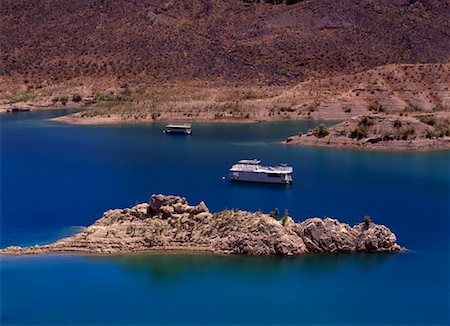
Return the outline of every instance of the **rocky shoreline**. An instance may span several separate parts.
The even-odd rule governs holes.
[[[93,224],[74,235],[47,245],[37,245],[29,247],[13,246],[0,250],[0,255],[33,255],[59,253],[83,254],[120,254],[150,252],[193,252],[219,254],[270,255],[289,256],[313,253],[354,252],[398,252],[404,250],[397,242],[396,236],[385,226],[376,224],[367,219],[363,222],[352,227],[335,219],[310,218],[297,224],[287,215],[280,220],[260,212],[251,212],[236,210],[226,210],[212,214],[203,202],[195,206],[190,206],[185,198],[174,196],[152,195],[149,203],[140,204],[131,208],[110,210],[104,213],[102,217]]]
[[[290,137],[283,143],[296,146],[309,146],[335,148],[371,151],[408,152],[426,152],[450,150],[450,115],[446,111],[439,114],[418,114],[414,116],[386,115],[376,114],[357,116],[331,127],[323,125],[309,130],[309,132]]]

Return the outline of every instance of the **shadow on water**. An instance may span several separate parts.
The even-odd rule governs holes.
[[[232,181],[227,179],[223,181],[229,182],[232,187],[236,188],[240,188],[246,190],[261,189],[280,190],[284,190],[286,191],[291,190],[292,185],[286,184],[266,183],[244,182],[240,182]]]
[[[392,258],[393,254],[377,253],[356,253],[350,254],[341,253],[337,254],[312,254],[295,257],[260,257],[238,256],[223,256],[192,254],[148,254],[125,256],[117,256],[101,258],[111,263],[116,264],[134,273],[145,275],[155,280],[168,281],[194,274],[214,273],[219,272],[236,277],[244,278],[249,277],[262,279],[276,277],[282,277],[288,274],[294,274],[300,277],[326,277],[334,274],[347,267],[356,268],[364,272],[386,263]],[[98,257],[87,257],[88,260],[97,260]]]

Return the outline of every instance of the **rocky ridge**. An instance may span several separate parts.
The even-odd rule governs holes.
[[[354,73],[393,63],[444,63],[449,61],[449,2],[440,0],[312,0],[308,1],[286,0],[170,0],[164,1],[144,0],[124,1],[84,0],[80,1],[58,0],[35,1],[23,0],[3,0],[0,15],[0,73],[9,84],[14,77],[41,85],[89,77],[119,79],[132,85],[142,81],[155,83],[181,81],[217,81],[221,84],[239,84],[284,85],[316,78]]]
[[[104,213],[99,220],[79,233],[47,245],[37,245],[29,247],[21,247],[13,246],[0,250],[1,255],[17,255],[63,253],[90,254],[114,254],[162,251],[201,252],[219,254],[276,255],[282,256],[326,252],[397,252],[403,250],[397,243],[396,235],[385,226],[368,221],[356,225],[352,227],[335,219],[310,218],[300,223],[296,223],[288,216],[279,221],[266,214],[235,210],[227,210],[212,214],[203,201],[198,206],[190,206],[185,198],[174,196],[152,195],[149,203],[140,204],[131,208],[110,210]]]

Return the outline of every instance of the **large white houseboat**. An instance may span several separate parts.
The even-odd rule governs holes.
[[[191,135],[192,133],[192,129],[191,124],[168,124],[163,131],[164,133],[169,134],[182,134]]]
[[[275,167],[269,166],[264,166],[260,165],[261,161],[257,160],[242,160],[235,164],[231,167],[230,172],[229,178],[234,181],[258,182],[265,183],[292,184],[293,180],[291,175],[293,172],[293,168],[284,164]]]

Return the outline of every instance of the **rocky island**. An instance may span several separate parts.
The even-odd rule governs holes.
[[[190,206],[185,198],[175,196],[153,195],[148,203],[139,204],[131,208],[110,210],[92,225],[85,228],[79,233],[47,245],[37,245],[29,247],[21,247],[13,246],[0,250],[0,255],[30,255],[60,253],[89,254],[115,254],[149,252],[191,252],[221,254],[267,255],[299,255],[309,253],[356,252],[398,252],[404,249],[397,244],[396,235],[385,226],[376,224],[367,219],[363,222],[352,227],[335,219],[310,218],[298,223],[287,215],[279,220],[267,214],[235,210],[227,210],[215,213],[211,213],[203,201],[197,206]]]
[[[441,112],[432,114],[424,113],[416,114],[411,116],[395,114],[374,114],[357,116],[331,127],[321,125],[308,131],[307,133],[294,136],[288,138],[285,143],[290,145],[327,147],[368,150],[377,151],[429,151],[450,150],[450,116],[448,112]]]

